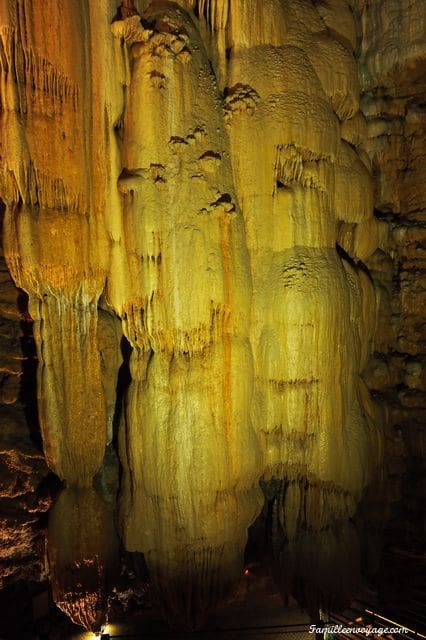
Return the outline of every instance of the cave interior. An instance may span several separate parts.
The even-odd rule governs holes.
[[[426,10],[417,0],[122,0],[0,0],[0,640],[59,640],[69,638],[264,638],[361,637],[426,638],[425,523],[426,289]],[[319,630],[334,623],[365,629],[357,634]]]

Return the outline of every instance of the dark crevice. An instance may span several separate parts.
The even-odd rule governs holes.
[[[352,267],[356,268],[357,265],[353,257],[348,254],[342,246],[337,243],[336,244],[336,250],[339,256],[342,260],[344,260],[349,263]]]
[[[118,372],[116,390],[116,401],[113,419],[113,438],[112,442],[114,447],[118,455],[118,435],[120,423],[122,419],[123,411],[124,398],[131,381],[130,366],[130,356],[133,349],[127,339],[123,336],[120,343],[120,347],[123,360]]]
[[[124,336],[121,337],[120,347],[123,361],[118,370],[117,377],[115,404],[112,422],[112,439],[105,449],[103,463],[94,478],[94,487],[108,505],[115,511],[117,497],[120,489],[123,472],[119,451],[119,432],[123,417],[125,395],[131,380],[129,365],[129,361],[132,348],[130,344]]]
[[[116,401],[113,418],[112,426],[113,430],[112,445],[116,455],[118,464],[118,485],[117,490],[120,489],[122,480],[123,470],[119,449],[119,434],[120,424],[122,423],[125,398],[128,388],[131,382],[130,365],[130,358],[132,351],[131,345],[124,335],[121,337],[120,348],[123,360],[118,372],[116,390]]]
[[[197,19],[200,19],[200,13],[198,3],[196,3],[193,9],[194,14]]]
[[[35,445],[41,450],[43,449],[41,431],[38,415],[37,392],[37,375],[38,361],[35,341],[33,334],[33,322],[28,311],[28,296],[24,291],[20,291],[18,298],[18,306],[22,319],[20,323],[22,334],[20,340],[22,353],[24,357],[22,364],[22,370],[23,374],[21,378],[19,399],[22,404],[31,438]]]
[[[337,253],[341,259],[349,263],[354,269],[363,271],[368,277],[372,282],[372,278],[368,268],[361,260],[357,260],[345,251],[343,247],[336,242],[336,249]]]
[[[276,179],[276,191],[292,191],[292,189],[289,185],[278,179],[277,181]]]

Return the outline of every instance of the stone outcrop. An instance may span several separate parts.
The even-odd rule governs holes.
[[[32,366],[31,321],[25,310],[25,298],[13,284],[0,248],[0,458],[0,589],[21,581],[28,582],[46,580],[45,539],[43,528],[40,524],[40,518],[49,509],[51,502],[48,493],[40,486],[49,472],[42,453],[28,428],[26,415],[31,414],[31,397],[23,398],[23,392],[28,382],[28,370]],[[33,436],[37,433],[36,415],[33,415]],[[0,206],[0,215],[2,219],[4,206]]]
[[[426,41],[424,10],[415,2],[402,3],[381,1],[367,8],[362,15],[364,36],[361,60],[363,83],[362,109],[367,121],[367,149],[375,176],[375,215],[385,231],[379,249],[366,261],[379,292],[380,324],[375,343],[375,355],[365,373],[365,381],[388,409],[386,437],[386,464],[390,485],[389,494],[393,507],[387,538],[391,544],[418,548],[422,547],[424,488],[424,427],[426,414],[425,339],[426,294],[425,289],[425,202],[426,190],[424,178],[426,138],[426,117],[424,106],[426,91],[425,73]]]

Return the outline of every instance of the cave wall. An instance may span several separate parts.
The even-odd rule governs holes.
[[[426,190],[424,181],[426,137],[425,24],[422,8],[414,2],[376,2],[366,6],[362,16],[363,38],[360,62],[363,94],[361,104],[367,123],[367,150],[371,161],[375,187],[375,215],[386,229],[381,247],[367,262],[379,295],[380,319],[374,354],[365,373],[367,384],[387,409],[386,434],[386,463],[389,482],[388,495],[393,505],[387,532],[390,544],[416,548],[421,547],[425,529],[424,511],[425,487],[424,479],[425,441],[425,302],[425,200]]]
[[[48,492],[43,490],[42,483],[49,471],[37,440],[36,419],[33,423],[32,434],[28,428],[28,417],[35,418],[31,404],[35,394],[31,392],[31,384],[34,379],[35,347],[32,339],[31,320],[26,310],[25,296],[15,287],[7,268],[2,249],[0,248],[0,420],[1,427],[0,434],[0,538],[1,542],[0,563],[0,588],[12,587],[19,582],[41,582],[47,578],[45,535],[39,521],[51,505]],[[0,202],[0,216],[4,215],[4,205]]]
[[[93,546],[88,532],[79,554],[60,526],[80,504],[79,529],[95,513],[99,522],[111,521],[90,489],[108,444],[116,440],[123,474],[118,504],[120,536],[127,550],[144,552],[153,582],[170,616],[194,623],[239,578],[248,529],[268,498],[273,505],[272,543],[280,588],[312,610],[346,603],[359,576],[359,542],[353,519],[368,484],[383,482],[385,502],[400,499],[403,455],[421,459],[424,379],[421,263],[422,215],[421,155],[423,150],[421,63],[423,52],[416,5],[302,0],[234,3],[225,1],[135,2],[47,2],[3,1],[0,5],[1,71],[0,194],[5,203],[4,244],[8,268],[16,284],[28,293],[38,359],[38,409],[46,462],[68,487],[48,526],[55,599],[72,618],[87,627],[98,624],[106,605],[103,591],[115,544],[113,531]],[[123,338],[130,347],[130,383],[117,413],[116,390]],[[89,586],[79,592],[66,572],[72,557]],[[94,572],[81,564],[84,554],[93,560]]]

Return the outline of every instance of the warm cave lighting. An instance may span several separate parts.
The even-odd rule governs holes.
[[[422,211],[426,193],[422,171],[424,142],[423,82],[426,54],[420,31],[426,1],[390,0],[0,0],[0,506],[8,509],[0,521],[0,541],[8,546],[0,560],[0,632],[3,638],[4,612],[17,631],[49,625],[56,636],[68,627],[75,640],[138,638],[137,627],[168,640],[185,635],[172,629],[208,629],[213,620],[222,630],[195,633],[226,638],[228,625],[268,631],[299,619],[320,621],[319,608],[344,619],[352,602],[389,611],[412,626],[421,623],[420,583],[424,385]],[[378,627],[394,626],[377,613]]]
[[[104,627],[101,627],[100,633],[96,633],[93,637],[97,640],[110,640],[110,636],[108,632],[108,627],[106,626],[102,626]]]

